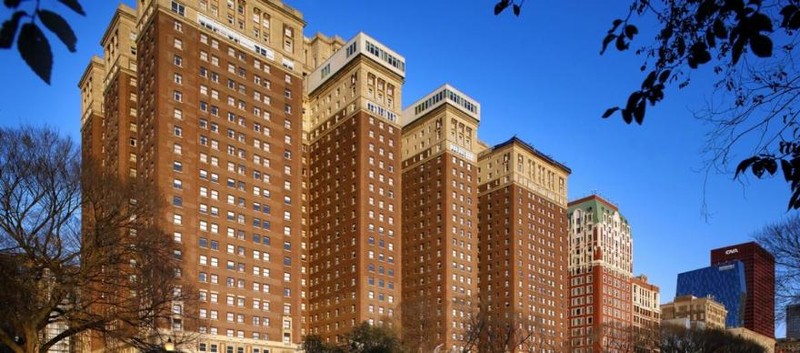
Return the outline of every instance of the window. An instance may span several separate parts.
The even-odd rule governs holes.
[[[182,50],[183,48],[183,44],[181,40],[177,38],[175,38],[174,41],[174,47],[179,50]],[[176,22],[174,23],[178,24],[180,23]]]
[[[173,96],[174,100],[178,102],[182,102],[182,92],[176,90],[176,91],[173,92]]]
[[[182,58],[180,56],[176,55],[174,55],[173,62],[176,66],[181,67],[182,67]]]
[[[171,10],[181,16],[185,16],[185,5],[182,4],[176,1],[172,1],[171,6]]]

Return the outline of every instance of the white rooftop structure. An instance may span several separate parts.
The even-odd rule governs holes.
[[[405,126],[410,124],[430,111],[446,103],[450,104],[477,120],[480,121],[480,104],[476,101],[462,92],[456,89],[448,84],[444,84],[429,94],[407,107],[403,112],[401,125]]]
[[[388,69],[393,72],[404,78],[405,76],[405,59],[401,56],[365,33],[360,32],[332,55],[310,74],[306,77],[306,93],[311,93],[321,86],[325,81],[339,71],[360,54],[367,56]]]

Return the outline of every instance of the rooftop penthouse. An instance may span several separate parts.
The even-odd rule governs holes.
[[[324,83],[328,78],[332,77],[360,54],[366,56],[403,78],[405,77],[405,59],[401,56],[365,33],[360,32],[349,41],[326,60],[310,74],[306,79],[306,93],[312,93]]]
[[[480,121],[480,104],[476,101],[462,92],[456,89],[448,84],[444,84],[426,96],[412,104],[403,111],[403,120],[402,125],[406,126],[410,124],[427,113],[444,104],[449,103],[477,121]]]

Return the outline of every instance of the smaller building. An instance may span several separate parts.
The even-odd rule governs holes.
[[[776,340],[775,339],[746,328],[742,327],[732,328],[728,329],[728,331],[739,337],[755,342],[764,347],[766,353],[775,353]]]
[[[632,307],[633,327],[634,331],[641,339],[637,344],[640,352],[655,352],[659,351],[659,339],[658,334],[661,322],[660,295],[660,291],[659,287],[649,283],[647,277],[642,274],[631,279],[632,295]]]
[[[725,320],[727,313],[725,306],[710,297],[699,298],[691,295],[676,297],[673,302],[660,305],[662,324],[679,324],[685,326],[696,328],[710,328],[725,329]],[[688,324],[685,323],[688,318]]]
[[[786,338],[800,340],[800,302],[795,304],[789,305],[786,308]]]
[[[642,274],[632,279],[632,295],[634,327],[639,328],[648,328],[659,327],[661,320],[660,297],[660,288],[648,282],[648,278]]]
[[[775,353],[800,353],[800,339],[792,338],[781,338],[776,341],[775,348]]]

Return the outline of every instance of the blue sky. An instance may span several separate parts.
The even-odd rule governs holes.
[[[618,116],[605,120],[599,117],[607,107],[624,103],[631,90],[639,86],[644,75],[637,70],[643,61],[631,52],[619,53],[613,50],[599,56],[601,42],[613,19],[626,14],[626,1],[601,2],[573,1],[527,1],[520,17],[492,15],[493,1],[409,1],[295,0],[286,2],[304,13],[307,23],[306,36],[318,32],[341,35],[345,40],[362,30],[406,57],[407,75],[402,94],[405,106],[447,82],[480,102],[483,113],[478,137],[493,145],[516,135],[572,168],[568,186],[571,200],[596,191],[618,205],[631,224],[634,236],[634,273],[644,273],[661,288],[662,303],[673,298],[677,273],[709,265],[709,249],[751,240],[754,231],[787,215],[788,187],[780,180],[734,182],[731,174],[704,174],[702,149],[709,127],[692,117],[692,111],[703,108],[710,95],[712,79],[710,68],[693,73],[691,86],[683,90],[668,89],[666,100],[655,108],[649,106],[644,126],[625,125]],[[0,51],[0,75],[5,81],[0,96],[0,126],[47,124],[79,139],[80,99],[76,84],[91,55],[102,53],[98,43],[115,7],[115,1],[83,1],[88,17],[68,16],[78,35],[78,53],[70,54],[51,36],[55,59],[52,87],[44,84],[26,67],[15,50]],[[653,27],[640,22],[641,42],[652,37]],[[66,12],[66,8],[54,1],[44,1],[45,6]],[[707,201],[708,215],[703,212],[703,200]],[[9,16],[0,9],[0,19]],[[783,336],[782,324],[777,334]]]

